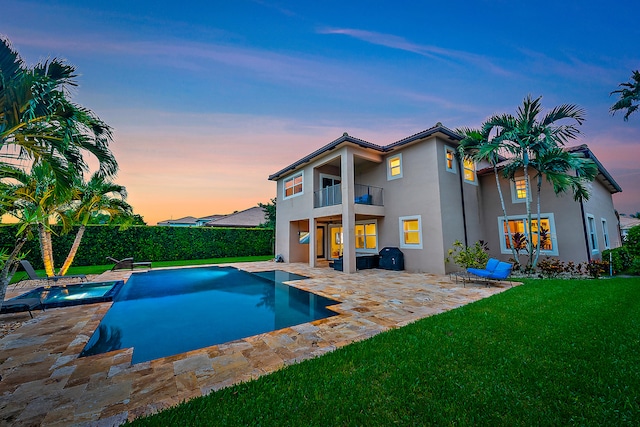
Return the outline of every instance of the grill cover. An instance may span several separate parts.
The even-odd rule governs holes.
[[[384,247],[379,253],[380,257],[379,262],[379,268],[389,270],[404,270],[404,257],[402,253],[399,248],[395,247]]]

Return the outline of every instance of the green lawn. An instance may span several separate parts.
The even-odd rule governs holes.
[[[252,425],[271,426],[421,425],[492,426],[572,425],[603,426],[640,425],[640,278],[590,280],[525,280],[526,284],[492,297],[343,348],[321,357],[288,367],[254,381],[218,391],[147,418],[136,420],[133,425],[168,426]]]
[[[232,257],[222,258],[215,258],[194,260],[176,261],[158,261],[151,264],[155,268],[164,267],[198,265],[227,263],[241,262],[264,261],[273,259],[273,255],[266,255],[264,256]],[[114,264],[108,264],[106,265],[85,266],[77,267],[70,267],[70,268],[67,274],[71,275],[76,274],[100,274],[112,268]],[[26,272],[19,270],[12,279],[11,284],[28,278]],[[36,272],[41,276],[45,276],[44,270],[37,270]]]

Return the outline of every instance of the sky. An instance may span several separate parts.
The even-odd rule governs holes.
[[[624,122],[621,112],[613,116],[608,111],[616,98],[609,95],[640,66],[640,4],[637,0],[601,1],[463,1],[429,2],[407,1],[280,1],[258,0],[209,1],[121,0],[3,0],[0,30],[29,65],[51,58],[62,58],[77,67],[79,86],[72,92],[72,100],[92,110],[114,130],[113,150],[120,167],[116,182],[128,188],[128,201],[150,226],[167,219],[229,213],[265,203],[276,196],[275,184],[266,177],[346,133],[383,146],[441,123],[450,128],[476,127],[493,114],[514,113],[526,96],[540,97],[547,110],[564,103],[575,104],[587,110],[581,136],[568,145],[587,144],[624,190],[613,199],[619,213],[640,212],[640,112]]]

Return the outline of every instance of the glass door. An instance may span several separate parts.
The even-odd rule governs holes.
[[[329,246],[330,250],[329,259],[338,259],[342,255],[343,249],[343,229],[341,225],[330,225],[329,228],[330,242]]]

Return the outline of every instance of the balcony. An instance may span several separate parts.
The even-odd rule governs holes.
[[[357,204],[361,204],[379,206],[383,206],[383,190],[382,188],[358,184],[354,184],[354,188],[355,192],[354,201]],[[336,184],[338,185],[329,186],[314,192],[314,208],[318,208],[342,204],[341,184]]]

